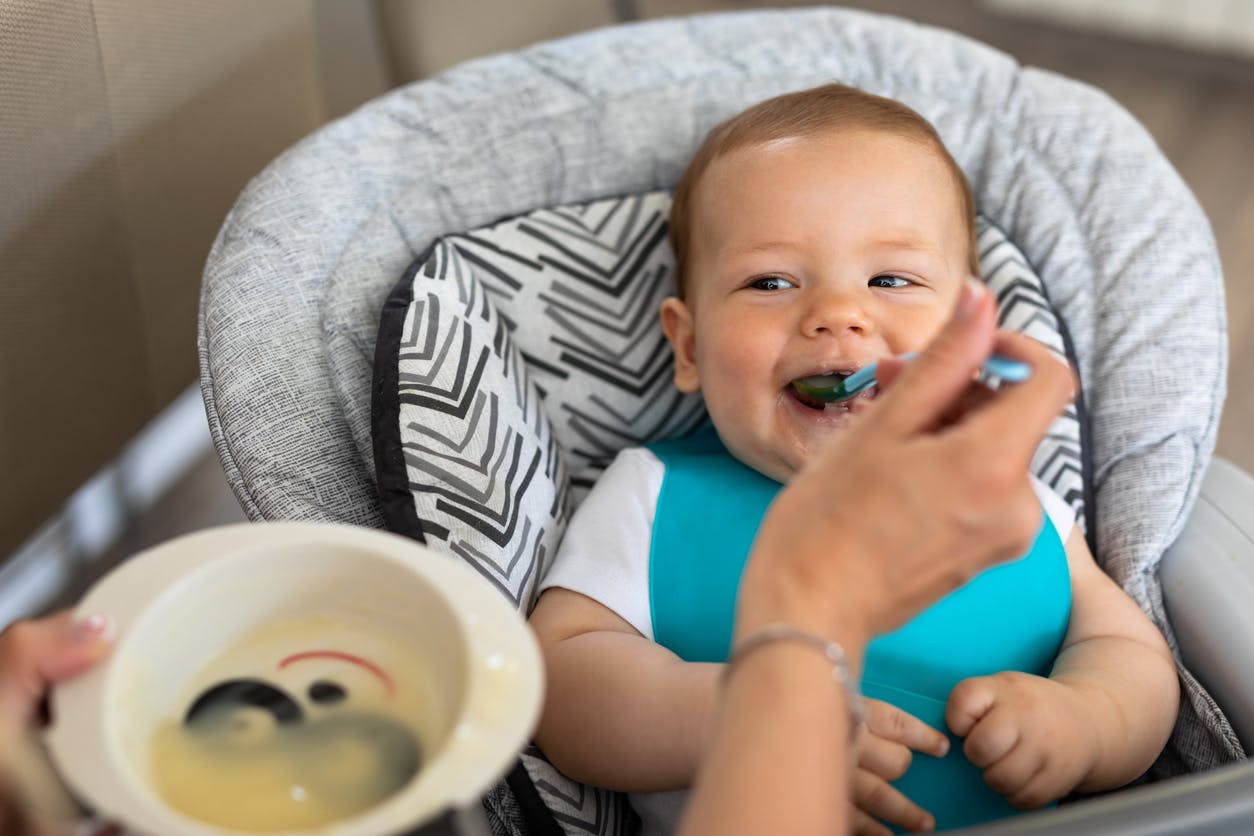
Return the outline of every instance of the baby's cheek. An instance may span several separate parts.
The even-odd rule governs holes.
[[[764,339],[763,328],[741,323],[732,320],[723,323],[705,344],[702,360],[704,364],[724,374],[731,370],[760,365],[766,361],[768,355],[773,349],[768,340]]]
[[[708,404],[712,402],[730,405],[739,402],[747,406],[751,398],[762,394],[761,390],[769,376],[764,368],[760,352],[756,352],[750,347],[739,345],[735,341],[723,340],[701,353],[698,358],[702,391]]]
[[[932,307],[926,310],[916,311],[902,315],[888,335],[887,341],[892,354],[898,355],[910,352],[920,352],[927,348],[942,330],[950,315],[949,308]]]

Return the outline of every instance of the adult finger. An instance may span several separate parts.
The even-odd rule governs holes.
[[[854,795],[856,807],[879,821],[888,822],[911,831],[926,831],[934,828],[934,818],[902,793],[881,778],[859,768],[854,775]]]
[[[878,361],[875,375],[877,387],[882,393],[892,386],[909,364],[908,360],[899,356],[889,356]]]
[[[1075,395],[1078,386],[1074,372],[1045,346],[1025,335],[1003,332],[996,336],[996,349],[1000,353],[1032,366],[1032,375],[1026,381],[1002,387],[992,400],[959,422],[962,431],[972,438],[999,444],[998,455],[1020,460],[1026,464],[1049,427]]]
[[[973,378],[970,386],[959,395],[939,417],[933,428],[938,429],[957,422],[961,417],[975,410],[995,397],[995,391]],[[897,356],[879,361],[876,374],[877,383],[882,391],[893,385],[909,362]]]
[[[29,721],[50,685],[78,674],[95,664],[109,649],[113,623],[106,618],[97,615],[76,621],[68,610],[42,619],[14,622],[0,634],[0,712],[6,720]]]
[[[6,721],[0,728],[0,823],[0,834],[21,834],[25,836],[68,834],[79,810],[54,771],[32,728],[13,724],[10,718],[1,718]],[[8,825],[16,829],[5,829]]]
[[[888,827],[861,810],[854,809],[854,825],[851,831],[857,836],[892,836],[892,832]]]
[[[903,776],[911,764],[912,754],[908,746],[879,737],[864,730],[859,739],[857,750],[857,766],[888,781],[894,781]]]
[[[945,735],[913,715],[890,703],[868,698],[864,700],[864,705],[868,730],[877,737],[904,745],[910,749],[941,757],[948,751],[948,740]]]
[[[10,783],[8,776],[0,775],[0,834],[27,834],[35,832],[33,823],[30,821],[26,805],[16,786]]]
[[[893,380],[891,388],[877,400],[877,422],[895,434],[906,435],[932,427],[970,385],[976,370],[989,355],[994,342],[996,310],[995,301],[982,283],[971,280],[965,284],[951,318],[931,344]]]
[[[905,796],[900,790],[878,776],[864,770],[855,770],[854,775],[854,802],[856,807],[881,821],[912,831],[933,830],[935,822],[928,812]]]

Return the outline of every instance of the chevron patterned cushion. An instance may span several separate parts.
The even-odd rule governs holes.
[[[669,193],[655,192],[575,206],[539,210],[480,229],[441,238],[412,264],[384,306],[376,357],[374,406],[377,476],[389,528],[433,544],[469,562],[525,612],[531,607],[536,582],[554,551],[570,513],[613,456],[624,447],[684,433],[704,421],[701,398],[679,394],[672,386],[670,352],[657,320],[658,303],[673,290],[673,260],[665,237]],[[1066,333],[1025,257],[999,229],[981,218],[977,233],[983,274],[1000,301],[1002,327],[1028,333],[1065,357],[1071,354]],[[1070,503],[1084,526],[1088,471],[1082,464],[1080,406],[1074,405],[1058,419],[1033,460],[1033,470]],[[570,782],[532,751],[522,759],[545,804],[564,821],[587,821],[589,803],[625,827],[623,799]]]
[[[522,609],[529,609],[537,576],[555,547],[570,511],[620,448],[685,433],[705,418],[699,397],[679,394],[671,384],[671,358],[656,315],[660,301],[673,291],[673,262],[665,236],[669,194],[655,192],[577,206],[540,210],[481,229],[442,238],[411,266],[387,303],[380,330],[375,412],[388,421],[376,427],[376,457],[390,528],[442,542],[447,549],[472,563]],[[1029,333],[1064,357],[1070,354],[1064,332],[1025,256],[995,227],[981,218],[978,234],[982,272],[1000,300],[1002,327]],[[1079,412],[1074,404],[1056,423],[1032,462],[1034,471],[1072,505],[1083,527],[1086,502]]]

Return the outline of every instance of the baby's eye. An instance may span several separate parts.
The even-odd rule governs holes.
[[[886,288],[897,288],[906,287],[914,283],[907,279],[893,275],[881,275],[876,276],[869,280],[868,286]]]
[[[790,281],[778,276],[765,276],[756,279],[751,282],[750,286],[754,289],[769,291],[780,290],[796,286]]]

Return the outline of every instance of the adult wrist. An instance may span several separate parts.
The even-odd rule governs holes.
[[[789,647],[804,649],[813,655],[820,653],[829,666],[831,678],[839,687],[843,694],[850,718],[851,739],[866,722],[860,694],[858,676],[854,673],[843,645],[824,636],[797,628],[789,624],[777,622],[753,630],[738,639],[732,650],[727,664],[723,671],[724,680],[732,676],[738,667],[743,667],[747,658],[764,655],[773,649]]]
[[[844,650],[847,661],[855,675],[860,672],[864,649],[871,637],[866,617],[858,601],[821,593],[812,585],[788,582],[780,576],[756,578],[747,574],[741,585],[740,599],[738,603],[733,641],[733,647],[750,635],[773,624],[785,624],[795,629],[820,636],[829,641],[837,642]],[[855,581],[846,588],[857,588]]]

